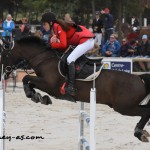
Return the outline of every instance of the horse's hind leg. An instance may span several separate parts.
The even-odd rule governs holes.
[[[146,130],[142,130],[144,129],[144,127],[148,121],[150,117],[149,115],[144,115],[146,116],[142,116],[142,117],[138,124],[136,125],[134,135],[136,137],[143,142],[149,142],[148,138],[146,138],[150,136],[148,132]]]
[[[52,104],[52,102],[49,96],[46,95],[42,97],[40,93],[38,93],[33,89],[36,88],[40,90],[46,92],[43,90],[47,87],[45,87],[47,83],[41,78],[40,78],[36,76],[31,76],[27,75],[23,78],[22,82],[23,81],[24,90],[27,97],[30,98],[31,98],[31,100],[37,103],[37,102],[41,102],[41,103],[46,105],[51,104]]]
[[[135,128],[134,136],[136,137],[143,142],[149,142],[149,141],[147,137],[149,137],[150,135],[146,130],[143,130],[146,124],[149,120],[150,116],[150,109],[148,108],[138,108],[138,111],[141,111],[142,114],[140,115],[142,116],[139,122],[139,124],[138,122]]]

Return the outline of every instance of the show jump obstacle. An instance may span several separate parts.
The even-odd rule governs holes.
[[[96,93],[95,82],[95,78],[94,76],[93,84],[93,88],[91,88],[90,95],[90,116],[85,112],[84,107],[84,102],[80,102],[80,113],[79,118],[80,126],[79,141],[79,145],[78,149],[81,150],[96,150],[95,145],[96,144],[95,139],[95,126],[96,110]],[[84,122],[86,122],[90,127],[90,142],[89,144],[86,138],[85,139],[84,130]],[[94,65],[94,75],[95,73],[96,65]]]
[[[1,78],[0,91],[0,150],[4,150],[5,149],[4,140],[3,138],[5,134],[5,129],[4,131],[5,123],[6,114],[5,111],[5,90],[4,75],[2,70]],[[2,69],[3,71],[3,67],[2,65]]]

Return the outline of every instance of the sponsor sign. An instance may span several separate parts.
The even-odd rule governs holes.
[[[114,58],[110,59],[109,57],[109,59],[105,58],[101,61],[104,63],[103,69],[109,69],[113,70],[122,71],[129,73],[132,73],[132,59],[127,59],[129,58],[125,59],[118,59],[120,58],[116,59],[117,58],[113,59]]]

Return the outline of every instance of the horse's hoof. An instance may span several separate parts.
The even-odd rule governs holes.
[[[36,103],[41,102],[42,97],[39,93],[35,93],[31,99],[32,101]]]
[[[40,93],[35,93],[35,95],[38,101],[42,103],[40,104],[44,104],[43,98]]]
[[[44,95],[43,98],[43,104],[48,105],[48,104],[52,104],[52,102],[49,96],[48,95]]]
[[[143,130],[142,134],[146,136],[146,137],[150,137],[150,134],[145,130]]]
[[[52,104],[52,102],[49,96],[46,95],[42,97],[40,93],[36,93],[32,96],[31,100],[35,102],[36,103],[41,102],[41,104],[48,105],[48,104]]]
[[[141,141],[144,142],[149,142],[148,138],[143,134],[141,137]]]

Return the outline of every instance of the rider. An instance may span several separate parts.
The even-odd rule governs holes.
[[[48,13],[43,14],[41,21],[43,22],[43,26],[46,31],[48,30],[52,30],[53,32],[53,34],[50,40],[50,44],[52,48],[55,48],[62,52],[65,52],[69,45],[71,45],[76,46],[76,47],[67,58],[68,70],[68,81],[67,86],[65,89],[66,93],[70,94],[71,95],[75,95],[75,86],[74,88],[75,80],[75,61],[81,56],[94,47],[94,34],[86,28],[85,27],[76,25],[74,22],[66,22],[62,20],[56,18],[54,13],[50,12],[46,12]]]

